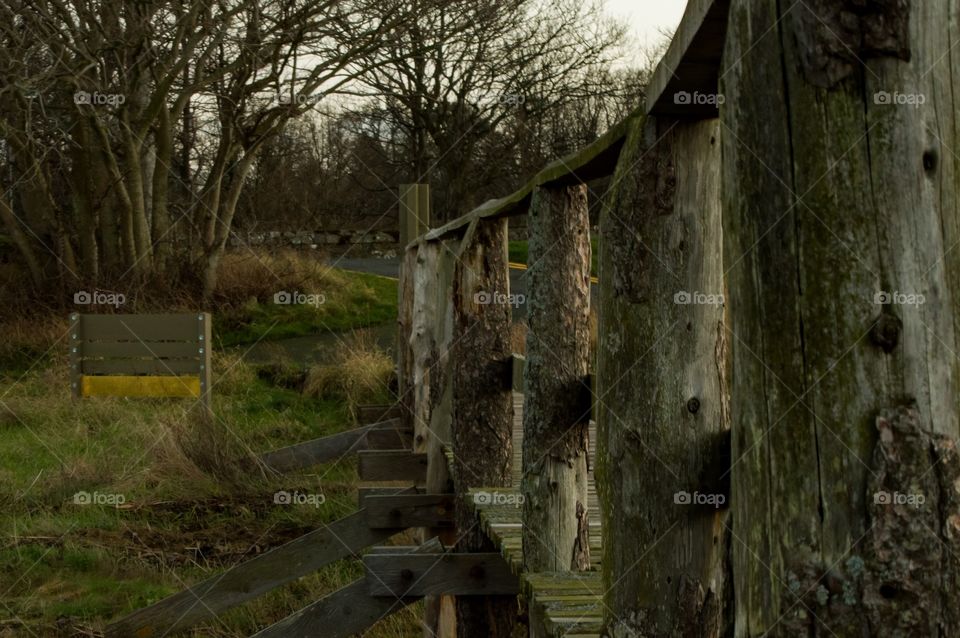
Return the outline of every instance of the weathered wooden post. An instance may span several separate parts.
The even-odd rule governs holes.
[[[410,348],[413,318],[414,290],[414,274],[417,258],[418,246],[409,247],[411,242],[428,230],[430,217],[429,184],[407,184],[400,187],[399,221],[400,233],[398,288],[398,334],[396,352],[398,383],[398,393],[402,424],[405,428],[412,428],[414,419],[413,356]]]
[[[453,293],[452,435],[455,479],[459,497],[456,517],[460,551],[490,551],[493,546],[480,529],[473,508],[463,500],[467,487],[510,487],[511,481],[513,404],[510,384],[505,382],[506,361],[511,360],[510,336],[511,316],[507,254],[507,219],[477,219],[472,221],[463,238],[455,269]],[[483,596],[457,598],[457,630],[460,637],[509,637],[512,633],[516,616],[516,599],[511,596]]]
[[[588,478],[588,427],[590,416],[590,389],[587,382],[589,363],[590,266],[591,256],[586,185],[537,186],[532,195],[529,214],[529,257],[527,309],[528,325],[524,387],[524,430],[522,492],[524,497],[523,542],[525,568],[534,572],[582,570],[589,567],[587,482]]]
[[[412,286],[413,298],[410,349],[413,355],[412,372],[414,452],[429,455],[425,487],[427,494],[439,494],[453,491],[444,447],[450,444],[451,401],[450,364],[449,350],[453,333],[452,298],[455,251],[446,240],[420,240],[417,247]],[[456,637],[454,596],[427,596],[425,601],[424,634],[426,638]],[[424,541],[437,537],[446,545],[451,546],[456,542],[456,530],[424,528],[420,531]]]
[[[728,464],[729,420],[726,389],[728,379],[722,259],[719,126],[717,120],[683,121],[638,117],[630,129],[601,217],[602,243],[598,369],[598,491],[603,503],[604,569],[608,630],[611,636],[721,636],[729,619],[726,563],[729,538],[725,528],[728,491],[722,479]]]
[[[811,2],[794,8],[762,0],[733,0],[723,67],[724,248],[731,318],[733,451],[733,561],[737,636],[960,636],[960,552],[957,437],[960,420],[960,336],[957,309],[960,292],[958,129],[955,123],[960,85],[954,46],[960,39],[955,3],[942,0],[856,3]]]

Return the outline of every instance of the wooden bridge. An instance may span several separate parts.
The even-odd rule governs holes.
[[[397,404],[360,429],[264,455],[264,464],[285,471],[358,453],[361,480],[406,482],[405,489],[365,487],[356,513],[115,623],[107,635],[147,637],[184,629],[343,557],[363,555],[367,576],[256,635],[261,636],[347,636],[414,600],[424,598],[426,636],[509,636],[521,618],[533,636],[634,636],[825,635],[862,636],[865,621],[876,635],[956,634],[960,562],[937,552],[956,547],[956,478],[960,473],[955,441],[930,437],[958,434],[956,301],[960,296],[955,155],[960,129],[937,118],[956,112],[957,65],[943,65],[960,36],[955,13],[946,2],[777,3],[742,0],[691,0],[673,42],[653,75],[644,105],[583,150],[546,166],[519,190],[432,229],[426,184],[403,186]],[[530,232],[525,356],[511,352],[512,307],[507,262],[508,217],[526,215]],[[917,482],[939,497],[922,542],[912,520],[871,499],[871,490]],[[591,349],[589,188],[601,177],[611,180],[601,197],[598,339]],[[935,97],[936,110],[898,108],[868,97],[876,84]],[[929,303],[915,312],[875,301],[877,289],[925,291]],[[388,538],[411,528],[421,530],[416,547],[383,547]],[[945,586],[923,580],[940,573]]]
[[[605,594],[602,573],[609,556],[603,545],[602,510],[595,480],[597,432],[595,413],[606,392],[599,392],[592,369],[606,337],[601,328],[598,353],[590,353],[591,243],[587,184],[604,177],[632,181],[636,159],[623,149],[649,128],[657,114],[688,118],[689,144],[705,144],[712,129],[695,124],[699,119],[716,117],[716,109],[678,105],[669,97],[680,90],[716,90],[716,74],[704,73],[700,59],[712,56],[725,21],[725,2],[691,1],[682,28],[656,75],[646,104],[585,148],[544,168],[519,190],[437,228],[430,228],[428,186],[413,184],[401,188],[401,241],[406,247],[399,278],[398,404],[366,413],[368,426],[263,454],[262,464],[283,473],[358,454],[361,488],[358,512],[118,621],[108,628],[107,636],[163,636],[183,630],[345,557],[363,555],[367,576],[255,635],[259,636],[347,636],[358,632],[415,600],[425,598],[425,635],[508,635],[517,620],[516,594],[525,601],[531,636],[600,636]],[[512,306],[507,257],[508,217],[528,215],[529,249],[526,304],[528,332],[525,357],[511,352]],[[413,547],[377,545],[410,528],[420,529],[420,544]],[[630,286],[631,273],[601,274],[600,285]],[[406,482],[405,488],[376,488],[381,481]],[[492,627],[477,618],[501,618],[502,627]],[[697,73],[673,74],[693,62]]]

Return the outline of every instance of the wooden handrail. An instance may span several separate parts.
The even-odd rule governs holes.
[[[462,216],[426,233],[421,239],[431,241],[466,232],[471,222],[481,219],[496,218],[526,214],[532,192],[537,186],[587,182],[613,174],[627,133],[634,118],[642,116],[644,108],[640,107],[609,129],[594,142],[579,150],[547,165],[516,191],[501,198],[489,200]],[[413,240],[406,248],[412,248],[418,240]]]

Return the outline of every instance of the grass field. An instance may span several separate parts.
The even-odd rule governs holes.
[[[353,427],[352,405],[389,401],[393,362],[363,337],[346,335],[331,364],[305,372],[284,361],[260,369],[229,353],[214,356],[214,420],[206,419],[185,400],[89,399],[74,403],[69,394],[65,347],[53,328],[21,347],[20,354],[49,350],[36,363],[18,359],[0,378],[0,636],[97,636],[109,621],[189,586],[356,510],[356,476],[354,459],[312,468],[301,474],[279,476],[242,469],[239,461],[268,450]],[[324,280],[325,303],[319,306],[275,305],[260,297],[213,315],[227,318],[215,331],[224,345],[369,324],[396,316],[396,289],[393,281],[351,273],[334,273]],[[191,636],[243,636],[280,619],[362,574],[358,561],[344,560],[190,631]],[[383,620],[366,635],[387,638],[419,634],[416,607]],[[320,506],[275,504],[273,495],[280,490],[322,494],[326,501]]]

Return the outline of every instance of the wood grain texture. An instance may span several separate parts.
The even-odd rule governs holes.
[[[864,601],[883,597],[887,619],[929,614],[939,621],[941,636],[960,633],[948,593],[956,590],[953,558],[938,562],[941,582],[931,607],[921,608],[930,598],[919,590],[907,595],[908,572],[887,571],[892,559],[902,567],[924,563],[950,537],[902,539],[881,564],[871,558],[872,456],[878,439],[877,414],[912,405],[919,429],[956,438],[958,431],[958,371],[960,272],[957,188],[958,59],[954,45],[960,38],[956,3],[915,1],[872,3],[870,12],[853,11],[848,3],[814,2],[793,13],[785,5],[755,0],[733,0],[721,88],[734,108],[722,109],[724,173],[724,247],[731,315],[733,454],[733,558],[737,636],[922,635],[898,632],[888,621],[877,621]],[[861,593],[860,584],[882,575],[890,587]],[[800,599],[798,593],[824,584],[819,600]],[[914,104],[896,102],[897,96],[914,96]],[[756,40],[767,28],[779,35]],[[830,587],[818,577],[829,570]]]
[[[730,539],[726,530],[728,491],[722,478],[729,464],[728,362],[722,261],[720,133],[718,121],[680,122],[651,117],[632,132],[622,156],[622,164],[602,212],[601,272],[617,269],[627,273],[636,266],[636,255],[616,249],[625,237],[637,237],[646,250],[645,274],[620,289],[612,277],[601,277],[598,371],[598,489],[603,507],[605,587],[610,635],[663,635],[709,637],[728,635],[731,617],[727,557]],[[674,191],[663,207],[652,214],[650,204],[657,182],[646,178],[650,167],[671,167]],[[697,494],[723,499],[723,508],[692,503]]]

